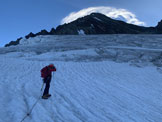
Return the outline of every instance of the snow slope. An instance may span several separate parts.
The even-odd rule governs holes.
[[[141,65],[142,64],[149,65],[162,66],[162,35],[127,35],[123,34],[121,35],[91,35],[89,36],[85,35],[57,36],[38,36],[33,38],[25,39],[20,40],[20,45],[7,48],[0,48],[0,54],[4,54],[8,53],[17,52],[17,56],[20,57],[26,57],[26,56],[30,57],[30,55],[36,55],[30,60],[37,60],[38,56],[40,60],[64,61],[93,61],[91,62],[98,61],[104,61],[106,60],[118,62],[128,62],[132,64],[140,67]],[[40,59],[40,57],[44,57],[44,56],[47,58],[42,58]],[[89,54],[94,53],[91,55]]]
[[[62,51],[67,44],[63,41],[65,45],[61,49],[57,50],[49,47],[53,46],[51,41],[47,49],[47,47],[41,48],[42,53],[37,53],[35,47],[40,47],[41,42],[28,45],[0,49],[1,52],[0,57],[0,87],[1,91],[0,93],[1,97],[0,102],[0,122],[20,122],[29,111],[41,94],[41,90],[42,80],[40,76],[40,69],[50,63],[54,63],[56,65],[57,71],[53,76],[50,91],[52,97],[47,100],[40,99],[29,117],[27,117],[23,122],[160,122],[162,119],[162,81],[161,83],[162,75],[161,67],[157,67],[154,65],[146,65],[139,68],[139,67],[132,66],[130,62],[118,63],[102,58],[102,60],[98,60],[98,54],[94,48],[84,48],[86,45],[80,43],[81,50],[68,47],[66,50]],[[82,56],[86,54],[87,60],[82,60]],[[54,42],[55,46],[60,44],[55,40]],[[154,52],[156,50],[148,50]],[[75,41],[73,38],[73,45]],[[127,44],[124,48],[126,50]],[[138,48],[133,50],[138,50]]]

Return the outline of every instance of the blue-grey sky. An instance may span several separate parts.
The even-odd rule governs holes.
[[[97,7],[102,6],[112,8],[120,9],[124,9],[134,14],[139,21],[144,22],[146,26],[156,26],[158,22],[162,19],[162,13],[161,15],[162,7],[162,0],[1,0],[0,5],[0,46],[2,46],[12,40],[16,40],[17,38],[22,37],[26,35],[30,32],[31,32],[35,33],[40,31],[41,29],[45,29],[49,31],[52,27],[56,28],[66,16],[73,12],[77,12],[83,9],[86,9],[92,7]]]

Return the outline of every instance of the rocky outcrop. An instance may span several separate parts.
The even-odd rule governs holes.
[[[53,27],[49,33],[51,35],[55,35],[56,33],[56,31]]]
[[[10,43],[5,45],[5,47],[8,47],[14,45],[18,45],[20,41],[22,38],[21,36],[20,38],[19,38],[15,41],[11,41]]]
[[[162,34],[162,19],[159,23],[158,21],[158,25],[156,26],[157,30],[157,34],[158,33]]]
[[[45,30],[42,30],[39,32],[35,34],[31,32],[27,35],[26,34],[25,38],[28,39],[32,37],[35,37],[39,35],[51,35],[55,34],[54,31],[56,29],[51,29],[51,32],[50,33],[44,29]],[[12,41],[5,45],[5,47],[11,46],[14,45],[18,45],[20,41],[22,38],[23,37],[19,38],[15,41]]]
[[[42,35],[49,35],[49,32],[48,31],[44,29],[45,30],[42,30],[34,35],[37,35],[35,36]]]
[[[40,35],[49,35],[50,34],[47,30],[43,29],[45,30],[42,30],[39,32],[35,34],[34,34],[31,32],[27,35],[24,37],[27,39],[31,37],[34,37]]]
[[[36,35],[31,32],[29,34],[24,37],[27,39],[31,37],[35,37]]]

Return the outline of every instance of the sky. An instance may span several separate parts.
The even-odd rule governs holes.
[[[31,32],[36,33],[43,29],[50,31],[51,28],[56,28],[59,24],[67,23],[92,12],[98,12],[103,13],[113,18],[124,18],[126,22],[138,25],[147,26],[156,26],[158,22],[162,19],[161,10],[162,12],[162,0],[1,0],[0,3],[0,47],[4,46],[7,42],[14,41],[19,37],[23,37]]]

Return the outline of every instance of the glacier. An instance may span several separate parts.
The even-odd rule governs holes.
[[[116,35],[81,35],[77,36],[73,35],[63,36],[42,36],[26,39],[22,39],[19,45],[4,48],[0,48],[0,87],[1,91],[0,108],[0,122],[18,122],[22,120],[24,116],[28,113],[33,105],[42,93],[40,90],[42,85],[42,80],[40,76],[40,69],[53,62],[57,69],[52,78],[50,92],[53,96],[47,100],[40,99],[30,115],[23,122],[160,122],[162,119],[162,70],[161,66],[162,44],[162,35]]]

